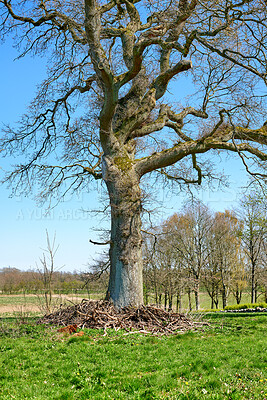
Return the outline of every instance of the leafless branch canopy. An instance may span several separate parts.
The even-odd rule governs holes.
[[[6,178],[13,183],[30,187],[32,181],[42,182],[43,189],[41,196],[45,198],[63,187],[63,192],[88,187],[88,178],[95,180],[102,179],[101,157],[112,157],[135,170],[140,177],[153,171],[159,171],[166,177],[199,185],[207,173],[201,169],[199,162],[200,155],[214,149],[238,153],[249,170],[252,161],[266,162],[267,127],[264,123],[266,116],[266,92],[267,74],[266,65],[267,21],[266,2],[262,0],[160,0],[40,0],[0,0],[0,34],[2,38],[12,34],[21,58],[28,54],[47,56],[48,62],[47,78],[40,84],[36,97],[16,128],[6,127],[1,146],[7,153],[17,151],[27,155],[28,161],[16,167]],[[167,168],[188,158],[192,165],[192,176],[184,178],[182,173],[173,176]],[[188,101],[184,100],[184,82],[185,76],[195,89]],[[172,97],[168,90],[175,92]]]

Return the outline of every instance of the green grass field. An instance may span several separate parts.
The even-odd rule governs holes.
[[[58,333],[55,328],[36,326],[31,319],[27,324],[13,318],[0,319],[0,400],[23,399],[51,400],[150,399],[250,399],[260,400],[267,399],[267,355],[266,348],[267,314],[207,314],[211,325],[204,331],[166,337],[144,336],[140,334],[127,334],[111,331],[104,337],[102,331],[85,330],[85,335],[81,337],[69,337]]]

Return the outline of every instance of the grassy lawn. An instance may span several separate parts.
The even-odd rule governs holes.
[[[85,330],[84,337],[70,337],[57,333],[56,329],[33,325],[33,323],[21,324],[17,320],[7,318],[0,320],[0,400],[22,399],[77,400],[94,399],[217,399],[267,399],[267,360],[266,344],[267,316],[260,314],[211,314],[207,315],[212,325],[204,332],[190,333],[168,337],[155,337],[136,334],[123,335],[123,332],[110,331],[106,337],[102,331]]]

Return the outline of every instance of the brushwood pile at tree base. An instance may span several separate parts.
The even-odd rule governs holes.
[[[104,331],[109,328],[117,330],[121,329],[127,331],[138,331],[143,333],[160,334],[168,335],[185,332],[189,330],[197,330],[202,329],[209,324],[207,322],[197,321],[183,314],[170,312],[164,310],[153,306],[141,306],[137,308],[131,307],[125,307],[121,309],[116,309],[112,303],[108,301],[96,301],[83,299],[81,303],[66,307],[61,306],[56,312],[46,315],[37,321],[40,324],[51,324],[57,326],[77,325],[81,329],[87,328],[100,329],[104,329]]]

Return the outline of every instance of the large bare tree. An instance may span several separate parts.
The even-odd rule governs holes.
[[[222,150],[238,153],[245,165],[249,167],[251,155],[262,163],[266,160],[267,129],[263,119],[266,76],[266,2],[261,0],[32,0],[0,0],[1,38],[11,35],[19,49],[21,57],[29,54],[46,56],[48,60],[48,78],[38,86],[38,94],[16,128],[7,128],[5,137],[1,140],[1,148],[8,153],[21,151],[25,161],[14,169],[7,178],[16,188],[40,184],[42,197],[58,196],[58,190],[88,190],[89,182],[101,179],[105,182],[110,200],[111,216],[110,260],[111,266],[108,294],[117,306],[137,305],[143,302],[142,287],[141,223],[142,203],[141,180],[148,174],[160,175],[176,183],[200,184],[204,176],[212,176],[205,159],[201,162],[203,153]],[[196,96],[181,102],[185,77],[196,90]],[[168,89],[175,92],[175,96],[171,96]]]

